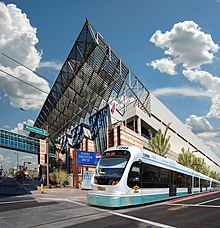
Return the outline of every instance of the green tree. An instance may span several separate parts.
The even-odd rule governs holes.
[[[171,146],[169,142],[170,138],[170,136],[167,137],[167,132],[169,128],[170,124],[169,123],[166,127],[165,131],[163,134],[160,128],[157,133],[153,136],[152,132],[153,131],[149,130],[150,137],[149,144],[149,148],[154,152],[157,154],[162,155],[160,156],[165,156],[169,150]]]

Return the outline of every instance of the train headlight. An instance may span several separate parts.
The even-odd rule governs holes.
[[[94,184],[97,184],[98,182],[96,177],[94,177]]]

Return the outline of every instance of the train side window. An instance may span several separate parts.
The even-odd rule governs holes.
[[[170,184],[171,186],[172,180],[171,175],[172,175],[171,171],[163,168],[160,168],[160,187],[164,188],[168,188],[169,186]]]
[[[141,174],[140,176],[141,170],[141,166],[140,162],[137,161],[133,163],[130,169],[127,182],[127,185],[132,188],[136,185],[140,187],[142,186],[140,186],[141,184]]]
[[[142,166],[142,187],[147,188],[154,188],[161,187],[160,184],[160,168],[155,166],[143,163]]]
[[[199,187],[199,178],[195,177],[194,178],[194,187]]]

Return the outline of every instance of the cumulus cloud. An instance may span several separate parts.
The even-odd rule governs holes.
[[[164,73],[171,75],[177,73],[174,68],[180,65],[183,67],[182,74],[189,80],[195,83],[199,83],[204,92],[201,91],[197,94],[203,95],[206,91],[207,96],[211,98],[211,106],[209,111],[206,116],[209,117],[220,118],[220,78],[209,73],[201,69],[204,64],[212,63],[215,57],[214,55],[219,49],[219,45],[214,43],[210,34],[203,32],[199,26],[195,22],[191,21],[185,21],[174,24],[171,30],[164,33],[158,30],[151,36],[150,42],[154,43],[156,47],[159,47],[163,49],[165,55],[169,55],[168,59],[171,64],[169,67],[167,63],[164,58],[160,60],[155,60],[148,64]],[[174,93],[174,91],[170,91],[166,88],[162,91],[166,95]],[[188,96],[184,90],[178,91],[177,87],[176,93]],[[195,96],[192,90],[190,95]]]
[[[40,68],[51,68],[56,70],[60,70],[62,66],[62,63],[60,63],[53,61],[46,61],[44,62],[40,62],[39,67]]]
[[[191,115],[190,117],[186,119],[186,124],[191,130],[193,132],[200,138],[203,140],[204,144],[208,146],[210,150],[214,152],[216,155],[220,157],[220,143],[218,142],[212,141],[218,139],[220,136],[220,129],[217,129],[215,128],[210,124],[208,120],[207,120],[203,117],[199,117],[195,115]]]
[[[200,27],[196,23],[192,21],[186,21],[175,24],[171,30],[163,33],[159,30],[156,31],[150,39],[150,42],[154,43],[156,47],[160,47],[160,48],[164,49],[164,54],[172,56],[174,62],[178,64],[182,64],[184,68],[191,69],[197,68],[204,64],[211,63],[214,58],[214,53],[219,50],[219,46],[213,42],[212,37],[208,34],[202,32]]]
[[[151,65],[154,69],[158,69],[161,73],[166,73],[170,75],[174,75],[177,74],[175,70],[175,68],[176,64],[169,58],[163,58],[159,60],[156,60],[152,61],[149,65]]]
[[[0,2],[0,52],[12,57],[30,68],[31,68],[34,72],[39,65],[41,58],[41,53],[34,47],[38,43],[38,39],[36,35],[36,28],[31,27],[29,20],[25,14],[13,4],[6,5]],[[50,89],[47,82],[30,71],[20,66],[16,63],[8,59],[4,55],[0,54],[0,85],[4,93],[4,96],[9,98],[11,105],[15,107],[21,107],[26,109],[30,108],[37,109],[41,107]],[[12,77],[8,74],[12,75],[46,92],[46,94]],[[8,73],[7,75],[3,71]]]
[[[18,134],[25,135],[27,136],[29,133],[28,131],[24,130],[23,129],[23,124],[27,124],[33,126],[34,125],[34,121],[30,119],[26,120],[28,121],[23,121],[22,123],[18,123],[16,128],[15,128],[10,131]]]
[[[186,119],[186,124],[195,134],[203,132],[209,132],[213,130],[213,129],[212,125],[203,117],[201,117],[194,115],[190,115],[190,117]]]
[[[211,98],[212,102],[209,112],[207,113],[207,117],[211,117],[220,118],[220,92],[219,94],[220,88],[220,78],[215,76],[214,76],[208,72],[199,70],[183,70],[183,74],[191,81],[198,82],[207,89],[207,93],[211,94]]]
[[[204,142],[210,149],[211,150],[219,157],[220,157],[220,143],[211,141],[208,141]]]
[[[220,130],[216,129],[212,129],[214,130],[210,132],[205,132],[197,133],[196,135],[200,138],[206,140],[207,138],[212,139],[210,138],[215,139],[215,138],[219,139],[220,135]]]

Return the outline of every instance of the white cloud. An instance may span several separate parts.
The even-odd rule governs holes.
[[[12,163],[11,158],[9,157],[5,158],[1,153],[0,156],[0,163],[5,171],[5,166],[7,166]]]
[[[204,142],[210,149],[212,151],[218,156],[220,157],[220,143],[215,142],[211,141],[207,141],[205,142]]]
[[[203,117],[199,117],[195,115],[190,115],[190,117],[186,119],[186,124],[195,134],[203,132],[211,132],[213,129],[212,125]]]
[[[199,138],[203,140],[203,143],[207,145],[211,151],[213,151],[216,155],[220,157],[220,144],[219,142],[211,141],[218,139],[220,136],[220,130],[215,128],[203,117],[199,117],[195,115],[191,115],[190,117],[186,119],[186,124]]]
[[[15,128],[10,131],[18,134],[25,135],[27,136],[29,133],[28,131],[24,130],[23,129],[23,124],[27,124],[33,126],[34,122],[33,120],[29,119],[26,121],[21,122],[23,123],[18,123],[16,128]]]
[[[200,27],[196,23],[192,21],[186,21],[175,24],[171,30],[163,33],[159,30],[156,31],[151,38],[150,41],[156,45],[156,47],[159,47],[165,50],[164,54],[172,56],[173,60],[176,64],[181,64],[187,69],[192,69],[200,67],[203,64],[211,63],[214,58],[214,53],[219,50],[219,46],[213,42],[211,35],[206,33],[202,32]]]
[[[220,118],[220,95],[219,90],[220,92],[220,78],[213,75],[205,71],[197,70],[183,70],[183,74],[191,81],[198,82],[202,85],[207,89],[207,93],[211,94],[212,103],[209,112],[207,113],[207,117],[211,117]]]
[[[39,67],[40,68],[51,68],[56,70],[60,70],[62,66],[62,63],[60,63],[53,61],[46,61],[44,62],[40,62]]]
[[[41,58],[41,53],[36,50],[35,46],[38,42],[36,34],[36,28],[31,27],[29,20],[25,14],[13,4],[6,5],[0,2],[0,52],[12,57],[33,70],[35,70],[39,65]],[[10,104],[15,107],[21,107],[26,109],[30,108],[37,109],[41,107],[47,95],[32,87],[7,75],[0,71],[0,85],[4,93],[4,96],[10,98]],[[4,71],[48,93],[50,89],[47,82],[30,71],[20,66],[16,63],[10,60],[1,54],[0,55],[0,70]]]
[[[209,111],[206,116],[209,117],[220,118],[220,78],[212,75],[208,72],[201,70],[202,65],[205,64],[212,63],[215,57],[213,54],[219,50],[219,45],[214,43],[210,34],[204,33],[201,29],[195,22],[191,21],[185,21],[174,24],[173,28],[169,31],[162,33],[159,29],[154,33],[150,40],[156,46],[164,49],[164,54],[169,55],[169,59],[173,64],[180,65],[185,69],[182,72],[185,77],[189,80],[200,84],[204,89],[198,93],[203,96],[206,92],[208,97],[211,97],[211,106]],[[171,75],[175,72],[175,65],[171,65],[169,70],[166,63],[163,59],[159,60],[155,60],[150,63],[154,68]],[[182,90],[180,91],[176,91],[176,94],[181,94],[188,97],[190,95],[195,96],[195,93],[191,90],[187,96],[186,90]],[[175,92],[168,89],[164,89],[164,91],[155,91],[160,94],[164,93],[166,95],[170,94],[174,94]]]
[[[220,130],[216,129],[212,129],[214,130],[210,132],[205,132],[197,133],[196,135],[200,138],[206,140],[207,138],[211,139],[210,138],[216,139],[215,138],[219,139],[220,135]]]
[[[165,96],[180,95],[194,97],[202,97],[200,96],[207,97],[211,97],[211,94],[207,93],[207,91],[200,90],[192,88],[186,87],[168,87],[164,88],[159,88],[152,91],[150,92],[156,96]]]
[[[159,60],[155,60],[153,61],[149,64],[147,65],[151,65],[154,69],[158,69],[161,73],[166,73],[170,75],[174,75],[177,74],[175,70],[175,68],[176,64],[169,58],[163,58]]]

